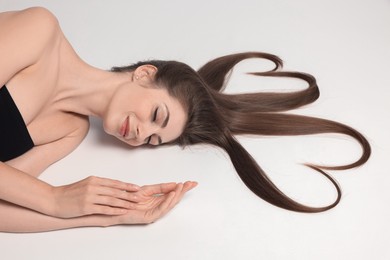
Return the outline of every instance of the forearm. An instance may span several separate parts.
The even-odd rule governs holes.
[[[0,200],[0,232],[40,232],[79,227],[88,227],[93,226],[98,227],[102,227],[125,224],[145,224],[152,223],[163,216],[173,208],[180,201],[184,194],[196,186],[196,182],[177,183],[172,183],[143,186],[136,194],[144,199],[138,202],[135,208],[122,215],[113,215],[91,214],[79,217],[67,218],[61,218],[50,216],[7,202]]]
[[[74,218],[63,219],[50,216],[3,201],[0,201],[0,232],[13,232],[17,233],[32,232],[41,232],[72,228],[81,227],[104,227],[119,224],[118,220],[119,218],[114,216],[96,215],[91,215]]]
[[[50,185],[38,179],[18,170],[3,163],[0,163],[0,199],[6,201],[46,214],[52,215],[55,205],[53,197],[53,187]]]

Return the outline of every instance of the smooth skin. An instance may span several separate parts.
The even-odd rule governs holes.
[[[0,231],[11,232],[37,232],[85,226],[108,226],[122,224],[152,223],[166,214],[181,200],[184,194],[196,186],[196,182],[154,184],[140,187],[134,184],[92,176],[73,184],[56,187],[42,181],[37,178],[48,166],[64,157],[75,149],[83,140],[89,129],[88,116],[101,117],[105,132],[133,146],[147,144],[156,145],[174,140],[180,135],[186,121],[186,113],[180,103],[169,95],[166,90],[153,86],[153,77],[157,69],[150,65],[141,66],[131,73],[114,73],[95,68],[87,64],[79,58],[63,34],[55,17],[45,8],[30,8],[22,11],[0,13],[0,87],[6,85],[21,113],[35,145],[33,149],[18,157],[4,163],[0,162]]]

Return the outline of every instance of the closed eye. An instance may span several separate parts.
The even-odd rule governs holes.
[[[158,108],[156,108],[153,115],[152,122],[155,122],[157,118],[158,110]]]
[[[158,107],[157,107],[154,112],[152,118],[152,122],[155,122],[157,119],[158,111]],[[150,144],[150,143],[152,136],[149,136],[146,141],[146,144]]]

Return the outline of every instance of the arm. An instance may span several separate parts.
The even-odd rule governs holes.
[[[112,220],[110,216],[102,215],[93,215],[67,219],[58,218],[46,215],[20,206],[3,201],[0,201],[0,232],[40,232],[71,228],[80,227],[93,226],[102,227],[111,225]]]
[[[5,163],[0,163],[0,199],[51,216],[68,218],[92,214],[101,214],[114,215],[127,213],[123,209],[130,209],[137,200],[132,194],[123,192],[124,191],[138,191],[139,187],[132,184],[104,178],[94,177],[90,177],[76,183],[57,187],[52,186],[30,175],[38,176],[46,167],[65,156],[75,149],[83,139],[88,130],[88,124],[80,124],[83,125],[68,135],[54,142],[34,147],[34,148],[21,156]]]
[[[7,165],[4,163],[0,163],[0,199],[44,213],[49,213],[54,211],[53,200],[52,201],[53,187],[46,183],[27,174]]]
[[[144,201],[140,202],[138,208],[130,211],[126,215],[114,216],[101,215],[97,214],[66,219],[49,216],[6,202],[0,200],[0,212],[3,212],[0,216],[0,231],[5,232],[38,232],[89,226],[103,227],[124,224],[147,224],[155,221],[163,216],[170,211],[173,207],[177,205],[185,193],[195,187],[197,183],[189,182],[181,184],[170,183],[144,186],[137,193],[146,198]]]
[[[106,226],[122,224],[130,224],[151,223],[164,215],[175,206],[186,192],[195,187],[196,183],[188,182],[183,185],[174,183],[152,185],[139,188],[131,184],[109,179],[94,177],[90,177],[79,182],[64,186],[54,187],[7,164],[17,164],[17,159],[10,163],[0,163],[0,231],[11,232],[36,232],[87,226]],[[74,135],[43,146],[35,147],[35,151],[28,152],[24,158],[18,158],[23,162],[20,168],[31,169],[42,169],[60,157],[77,145],[82,138],[82,135]]]
[[[73,133],[52,143],[35,147],[25,154],[11,161],[0,163],[0,209],[0,231],[15,232],[36,232],[86,226],[106,226],[122,224],[149,223],[153,222],[164,215],[177,204],[185,193],[197,185],[189,181],[183,185],[174,183],[153,185],[140,188],[131,184],[105,178],[91,177],[76,183],[57,187],[52,186],[24,172],[31,173],[36,176],[49,165],[63,157],[71,151],[82,141],[88,130],[88,124],[83,128],[76,129]]]

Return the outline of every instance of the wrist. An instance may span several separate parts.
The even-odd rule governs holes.
[[[47,198],[43,204],[42,202],[43,208],[41,212],[47,215],[55,217],[60,217],[58,214],[58,202],[57,198],[58,188],[59,187],[52,186],[48,187],[48,194]]]
[[[43,214],[50,216],[55,216],[55,205],[56,205],[54,197],[54,187],[48,184],[44,186],[46,187],[41,187],[41,191],[43,191],[38,198],[36,196],[35,201],[35,207],[31,207],[31,209],[35,210]]]
[[[121,225],[125,223],[122,220],[122,216],[116,216],[98,215],[94,215],[97,219],[98,226],[103,227],[108,227],[117,225]]]

